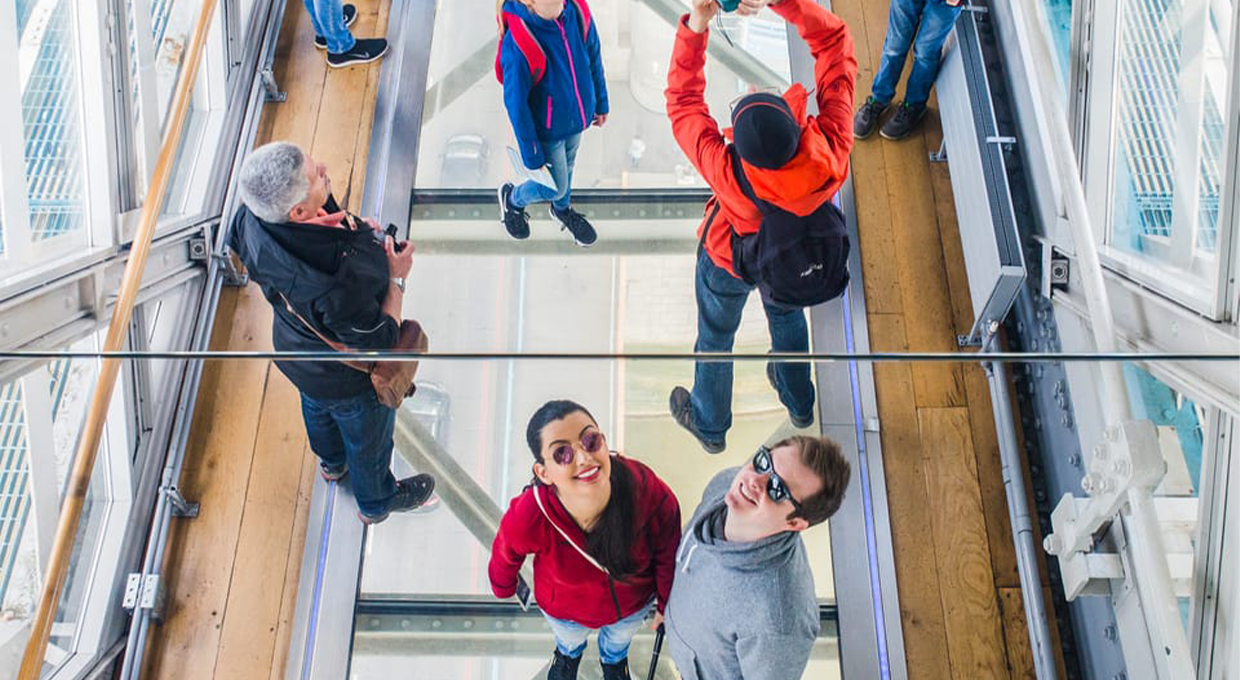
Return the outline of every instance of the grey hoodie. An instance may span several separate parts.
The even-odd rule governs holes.
[[[684,680],[801,680],[821,625],[812,575],[800,533],[784,532],[750,543],[725,542],[718,512],[738,468],[730,468],[716,475],[707,486],[701,502],[685,530],[677,553],[675,578],[665,614],[668,648]]]

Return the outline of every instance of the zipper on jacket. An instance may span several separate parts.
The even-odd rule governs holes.
[[[550,131],[552,124],[552,111],[553,101],[551,96],[547,96],[547,103],[546,128]]]
[[[624,618],[621,608],[619,604],[614,579],[609,572],[608,579],[611,596],[617,613],[617,620],[620,620]]]
[[[584,108],[578,86],[576,73],[571,51],[563,23],[563,16],[555,22],[561,34],[568,58],[570,69],[570,74],[572,78],[574,91],[579,107],[583,129],[589,125],[586,119]]]

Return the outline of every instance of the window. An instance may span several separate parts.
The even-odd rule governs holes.
[[[1199,309],[1211,307],[1219,275],[1220,207],[1228,164],[1224,151],[1228,122],[1224,112],[1228,102],[1229,61],[1234,0],[1198,3],[1181,0],[1132,0],[1122,5],[1115,18],[1114,117],[1109,155],[1113,158],[1106,192],[1109,211],[1104,238],[1119,266],[1139,278],[1145,278],[1180,301]],[[1101,90],[1109,87],[1104,73],[1093,75],[1091,87]],[[1093,117],[1106,115],[1105,109],[1094,108]],[[1094,26],[1094,35],[1105,33],[1105,26]]]

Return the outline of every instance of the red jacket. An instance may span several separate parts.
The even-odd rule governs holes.
[[[798,152],[785,166],[774,170],[760,169],[744,163],[745,174],[758,197],[796,215],[808,215],[834,196],[847,177],[849,157],[854,142],[852,128],[855,83],[857,71],[853,41],[845,22],[810,0],[784,0],[771,8],[788,22],[796,26],[815,59],[814,69],[819,115],[806,116],[807,94],[803,86],[796,83],[783,95],[803,127]],[[704,99],[705,80],[703,72],[709,31],[697,35],[686,26],[687,14],[680,22],[672,55],[666,94],[668,115],[678,144],[715,194],[708,202],[698,236],[713,221],[705,247],[713,262],[732,274],[731,230],[741,235],[757,232],[762,214],[744,194],[735,177],[725,136],[731,137],[731,128],[721,132]]]
[[[503,517],[493,546],[489,567],[489,576],[494,594],[502,599],[515,594],[518,572],[527,554],[534,554],[534,594],[541,609],[553,618],[570,620],[591,628],[609,625],[638,611],[657,594],[657,608],[662,612],[670,593],[681,530],[679,505],[672,491],[645,464],[616,455],[612,459],[612,465],[626,465],[635,479],[636,537],[630,553],[637,571],[633,575],[613,581],[620,612],[613,601],[610,578],[565,541],[551,521],[584,550],[587,538],[559,500],[552,486],[537,484],[515,497]],[[544,515],[535,499],[537,493],[550,518]]]

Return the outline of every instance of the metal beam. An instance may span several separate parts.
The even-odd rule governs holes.
[[[36,275],[26,276],[24,285],[10,287],[0,301],[0,349],[53,349],[67,346],[101,328],[110,317],[117,289],[129,256],[129,250],[113,249],[105,255],[84,258],[63,269],[52,280]],[[191,259],[189,241],[201,233],[201,226],[166,236],[153,245],[137,299],[139,304],[187,281],[205,275],[203,264]],[[30,362],[0,361],[0,381],[8,381],[29,370]]]

